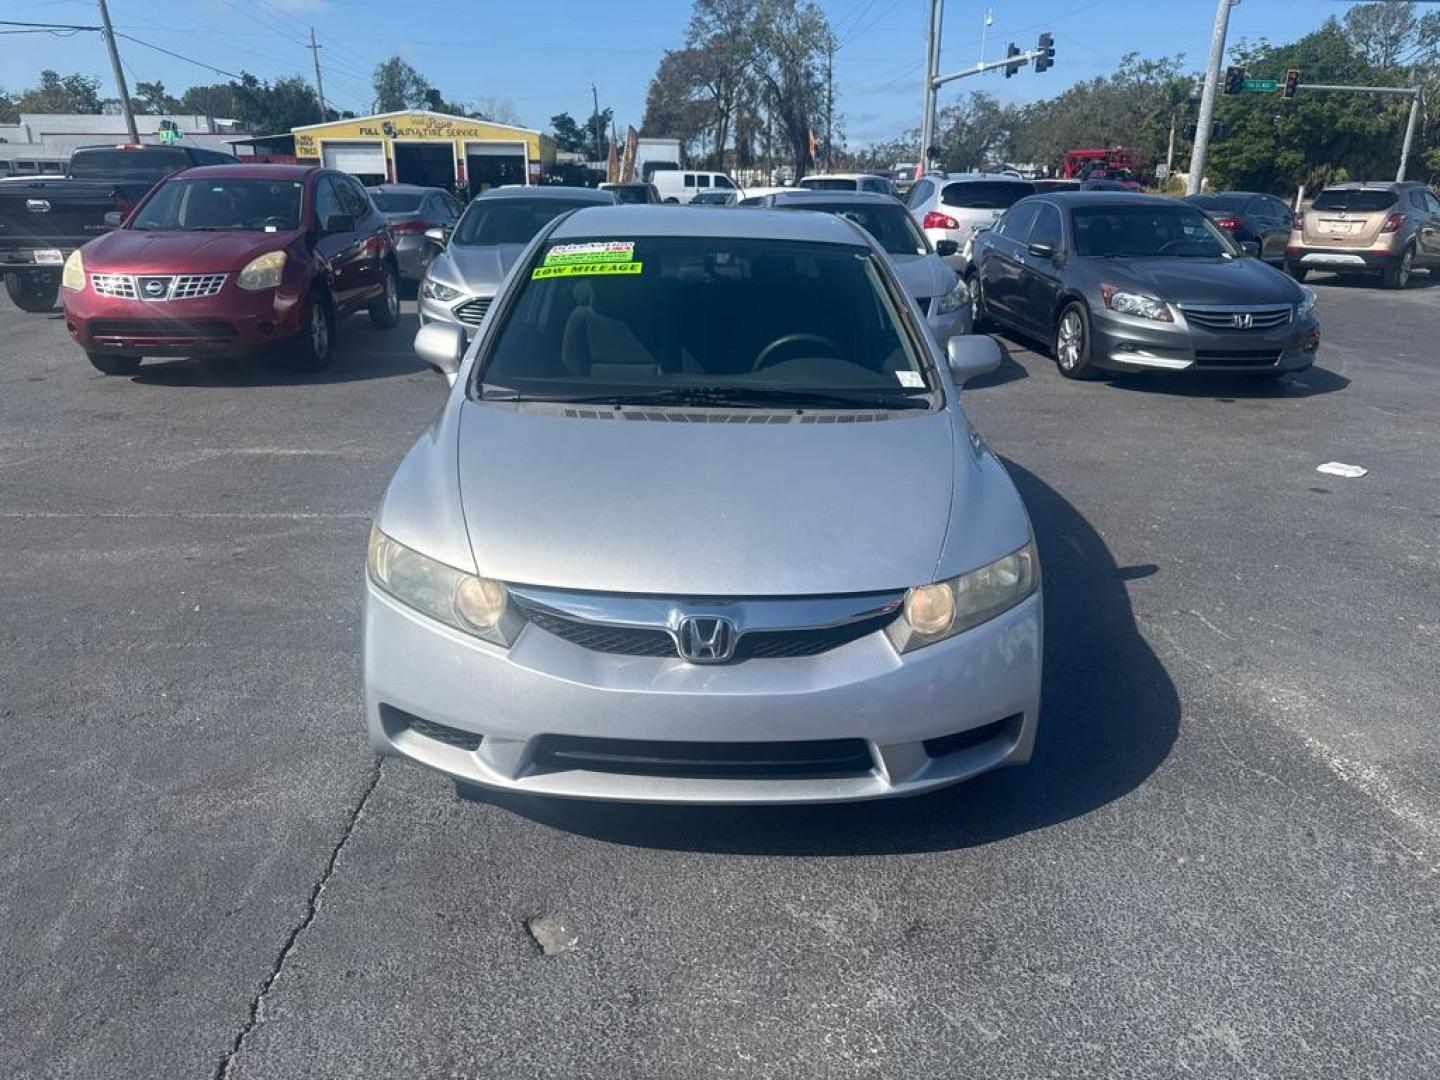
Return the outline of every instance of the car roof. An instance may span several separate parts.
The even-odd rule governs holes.
[[[1033,184],[1034,181],[1011,174],[989,173],[949,173],[945,174],[926,174],[925,178],[932,179],[945,183],[954,182],[993,182],[1006,183]]]
[[[864,178],[874,178],[885,179],[877,174],[848,172],[830,172],[828,173],[813,173],[804,175],[799,182],[803,183],[805,180],[826,179],[857,180]]]
[[[603,182],[598,186],[598,190],[611,190],[623,188],[643,188],[653,186],[647,181],[631,181],[629,182]]]
[[[679,215],[669,206],[631,205],[584,208],[563,217],[551,235],[551,239],[661,237],[734,238],[863,245],[865,241],[854,225],[831,214],[804,214],[775,210],[757,209],[753,212],[737,213],[728,207],[700,208]]]
[[[1322,190],[1326,191],[1335,190],[1397,190],[1403,187],[1412,186],[1426,186],[1420,182],[1400,181],[1347,181],[1326,185]]]
[[[440,188],[421,185],[397,183],[388,183],[370,186],[366,190],[378,193],[414,194],[422,194],[445,190]]]
[[[903,210],[904,206],[890,196],[876,192],[842,191],[816,191],[788,189],[774,193],[775,205],[798,206],[810,203],[840,204],[844,205],[897,207]]]
[[[1181,200],[1172,197],[1124,191],[1055,191],[1038,193],[1032,197],[1035,201],[1047,201],[1066,208],[1091,207],[1181,205]]]
[[[302,180],[310,175],[321,171],[320,166],[274,164],[226,164],[218,165],[198,166],[175,174],[176,177],[215,178],[224,177],[237,178]]]
[[[607,191],[591,188],[551,185],[507,185],[490,189],[478,195],[475,201],[514,198],[559,198],[586,200],[603,205],[613,205],[614,201],[613,196]]]

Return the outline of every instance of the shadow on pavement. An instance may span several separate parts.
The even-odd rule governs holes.
[[[1015,359],[1015,355],[1026,351],[1024,346],[1016,344],[997,334],[989,334],[1001,348],[1002,356],[1001,362],[996,371],[984,376],[971,380],[965,384],[964,390],[983,389],[1002,385],[1029,377],[1029,372]]]
[[[1036,752],[1029,766],[1002,770],[931,795],[879,802],[795,807],[675,807],[548,800],[493,793],[484,800],[542,824],[605,841],[661,849],[766,855],[867,855],[947,850],[984,844],[1079,817],[1134,790],[1166,759],[1178,732],[1179,704],[1172,680],[1137,630],[1124,582],[1156,573],[1154,565],[1118,568],[1099,535],[1064,498],[1028,471],[1009,461],[1008,468],[1025,499],[1035,527],[1044,569],[1046,644],[1043,706]]]
[[[1130,392],[1161,394],[1169,396],[1208,397],[1220,400],[1306,398],[1335,392],[1347,388],[1351,382],[1348,378],[1320,367],[1312,367],[1279,379],[1256,378],[1243,375],[1192,373],[1172,374],[1157,372],[1152,373],[1111,375],[1105,381],[1114,389]]]
[[[225,355],[203,354],[185,358],[147,359],[130,379],[144,385],[178,387],[246,386],[324,384],[370,380],[430,371],[413,352],[412,343],[419,326],[415,314],[404,314],[395,329],[377,330],[369,324],[368,317],[362,314],[338,321],[331,365],[321,372],[288,371],[278,351]]]

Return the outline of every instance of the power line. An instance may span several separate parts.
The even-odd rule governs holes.
[[[217,74],[238,80],[244,78],[240,74],[223,69],[170,50],[125,33],[116,32],[115,36],[191,64],[211,71]]]

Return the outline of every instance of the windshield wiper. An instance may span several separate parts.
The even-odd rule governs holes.
[[[482,400],[579,404],[715,406],[806,408],[927,408],[926,391],[920,388],[891,391],[878,389],[873,391],[809,390],[801,388],[731,386],[707,386],[679,387],[588,395],[540,395],[524,394],[511,388],[487,384],[482,387]]]

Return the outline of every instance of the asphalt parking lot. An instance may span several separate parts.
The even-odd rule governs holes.
[[[0,706],[6,748],[0,760],[0,1075],[8,1077],[1422,1077],[1440,1074],[1440,759],[1435,736],[1440,685],[1440,280],[1397,293],[1316,276],[1326,337],[1320,366],[1279,386],[1163,377],[1072,384],[1015,341],[1001,370],[964,394],[974,423],[1009,463],[1036,525],[1047,579],[1046,699],[1036,761],[921,800],[807,809],[685,809],[458,801],[446,781],[397,759],[377,767],[363,736],[359,671],[360,586],[369,519],[391,470],[442,400],[445,385],[412,358],[413,313],[388,334],[356,318],[342,325],[335,368],[303,378],[236,361],[149,361],[133,379],[98,376],[52,317],[0,310]],[[575,947],[547,956],[526,922],[546,915]],[[1316,473],[1328,460],[1366,466],[1360,480]]]

